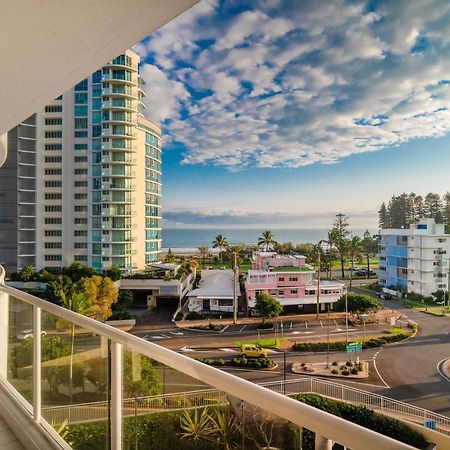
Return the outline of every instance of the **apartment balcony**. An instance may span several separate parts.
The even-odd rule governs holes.
[[[119,98],[136,99],[137,95],[137,90],[126,85],[126,89],[108,88],[103,88],[102,93],[103,96],[107,95],[114,98]]]
[[[119,152],[123,153],[124,152],[136,152],[138,147],[136,146],[138,145],[130,144],[123,146],[113,146],[112,142],[102,142],[102,150],[105,150]]]
[[[102,74],[102,82],[108,82],[112,84],[118,84],[136,87],[138,86],[138,81],[136,73],[129,77],[126,77],[126,79],[120,79],[116,77],[112,76],[114,75],[110,73],[108,74]]]
[[[382,450],[413,450],[410,446],[293,399],[287,394],[314,393],[340,401],[361,404],[392,417],[398,417],[426,432],[426,427],[418,425],[430,420],[436,424],[436,430],[429,433],[440,438],[435,449],[449,448],[449,418],[380,395],[328,381],[307,377],[258,385],[153,343],[4,285],[0,283],[0,383],[1,413],[23,445],[14,448],[28,450],[49,449],[70,450],[70,445],[56,429],[65,427],[79,436],[87,426],[90,430],[86,448],[100,448],[118,450],[134,447],[135,439],[142,439],[135,432],[134,426],[153,416],[158,426],[153,426],[153,420],[145,422],[152,434],[151,448],[193,448],[196,442],[181,438],[180,418],[185,410],[191,413],[198,408],[208,407],[211,414],[216,406],[236,419],[236,439],[248,449],[268,447],[262,442],[255,447],[252,439],[259,439],[255,432],[249,436],[249,432],[260,423],[273,424],[272,447],[286,448],[283,443],[294,441],[303,427],[315,433],[315,449],[331,449],[334,442],[353,449]],[[133,382],[151,374],[153,378],[153,393],[137,396],[130,387],[141,385]],[[32,329],[31,351],[18,356],[24,343],[16,338],[26,329]],[[58,377],[48,378],[58,372]],[[13,353],[17,358],[8,358]]]
[[[122,111],[136,112],[138,108],[137,107],[137,103],[133,103],[132,101],[124,102],[123,104],[115,101],[107,100],[109,101],[103,101],[102,104],[102,109],[104,109]]]
[[[137,135],[136,131],[125,131],[127,132],[118,131],[114,132],[111,128],[107,128],[102,130],[102,137],[122,138],[129,139],[136,139]],[[110,122],[112,121],[117,122],[115,120],[111,120],[107,122]],[[129,123],[133,123],[135,122],[131,122]]]

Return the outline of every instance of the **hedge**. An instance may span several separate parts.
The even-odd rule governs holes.
[[[409,322],[408,327],[413,331],[409,333],[405,332],[398,334],[389,335],[377,338],[366,339],[362,344],[363,348],[374,348],[379,347],[385,344],[401,341],[411,337],[417,330],[417,325]],[[326,342],[300,343],[295,342],[292,346],[292,351],[309,351],[313,352],[318,351],[326,351],[328,347]],[[333,351],[345,351],[346,347],[346,341],[334,341],[329,343],[329,349]]]
[[[429,444],[422,434],[413,429],[406,424],[396,419],[376,413],[366,407],[328,399],[316,394],[295,394],[290,397],[314,407],[330,413],[374,431],[420,449],[425,449]]]
[[[221,367],[225,366],[240,367],[244,367],[256,369],[261,369],[270,368],[274,366],[274,362],[270,359],[266,358],[254,358],[236,357],[230,361],[226,361],[222,359],[207,358],[199,359],[197,360],[208,365]]]

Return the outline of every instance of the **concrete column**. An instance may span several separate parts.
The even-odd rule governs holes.
[[[8,347],[8,339],[9,317],[9,294],[5,293],[0,290],[0,377],[3,377],[6,381],[7,377]],[[0,286],[3,285],[4,281],[5,272],[2,266],[0,266]]]

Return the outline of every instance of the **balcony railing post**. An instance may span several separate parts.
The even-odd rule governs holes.
[[[111,429],[111,450],[120,450],[122,447],[122,352],[123,348],[122,345],[116,342],[111,342]]]
[[[4,292],[0,291],[0,377],[3,377],[6,381],[7,377],[8,349],[8,341],[9,319],[9,294]],[[0,285],[2,285],[4,281],[4,270],[2,266],[0,266]]]
[[[35,305],[33,307],[33,417],[35,422],[38,423],[41,421],[41,409],[42,405],[41,400],[41,309]]]

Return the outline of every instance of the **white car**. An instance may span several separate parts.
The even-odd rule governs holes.
[[[25,330],[24,330],[16,336],[19,341],[21,341],[32,338],[33,336],[33,330],[31,329],[27,329]],[[44,331],[41,331],[41,336],[45,336],[48,334]]]

